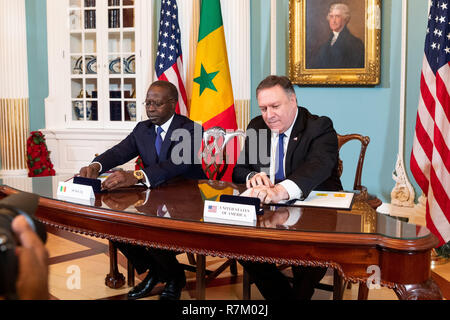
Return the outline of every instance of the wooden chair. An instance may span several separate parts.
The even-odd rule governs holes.
[[[361,144],[361,148],[355,174],[355,178],[353,188],[353,190],[357,190],[360,191],[359,197],[363,200],[366,200],[369,205],[375,210],[382,204],[382,201],[375,196],[368,193],[367,188],[361,184],[362,170],[365,157],[365,153],[368,145],[370,142],[370,138],[367,136],[363,136],[358,134],[338,135],[338,145],[339,151],[345,143],[354,140],[359,140]],[[364,283],[360,283],[358,291],[358,300],[366,300],[368,297],[368,288]],[[342,161],[343,160],[339,159],[339,176],[341,176],[343,171],[343,166]],[[342,291],[346,288],[351,288],[351,283],[347,282],[342,282]]]
[[[363,136],[359,134],[355,134],[341,135],[338,134],[338,151],[340,152],[342,146],[348,142],[353,140],[357,140],[361,142],[361,147],[356,169],[353,187],[353,190],[367,190],[361,183],[363,165],[366,151],[367,147],[370,142],[370,138],[367,136]],[[343,162],[339,157],[338,162],[338,174],[341,178],[343,171]]]
[[[223,177],[228,167],[227,154],[227,144],[234,138],[240,138],[245,139],[245,133],[241,130],[237,130],[233,132],[226,132],[222,127],[213,127],[204,132],[203,138],[203,149],[201,154],[202,160],[205,166],[204,169],[206,176],[211,180],[216,180],[220,181]]]
[[[369,200],[369,196],[367,192],[367,188],[361,184],[362,172],[367,146],[370,142],[370,138],[359,134],[355,134],[341,135],[337,134],[338,140],[338,151],[340,152],[342,146],[346,143],[353,140],[360,140],[361,146],[354,179],[353,190],[361,191],[359,196]],[[350,285],[349,283],[343,281],[343,280],[336,270],[333,270],[333,285],[319,283],[315,288],[333,292],[333,300],[342,300],[343,294],[346,287]],[[253,282],[249,274],[244,269],[243,282],[243,300],[250,300],[251,290],[251,285]],[[360,290],[358,295],[359,299],[367,299],[367,287],[364,285],[360,285]],[[338,174],[341,178],[343,171],[343,161],[338,157]],[[282,270],[288,268],[290,265],[280,265],[278,269]],[[381,200],[379,205],[381,204]]]

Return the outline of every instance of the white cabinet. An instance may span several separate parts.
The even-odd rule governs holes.
[[[45,135],[57,173],[75,172],[92,160],[94,154],[101,153],[124,138],[145,115],[145,109],[142,104],[145,99],[146,90],[152,79],[152,64],[153,22],[152,1],[144,0],[47,0],[47,29],[49,80],[49,95],[45,102],[46,128],[42,130]]]

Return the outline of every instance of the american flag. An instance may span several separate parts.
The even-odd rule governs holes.
[[[217,206],[215,206],[209,205],[208,208],[208,212],[215,213],[217,212]]]
[[[155,65],[156,78],[159,80],[168,81],[172,83],[177,87],[179,94],[178,104],[176,110],[177,114],[188,115],[187,97],[182,74],[183,70],[182,58],[181,37],[180,29],[178,19],[178,8],[176,0],[162,0],[161,5],[160,26],[157,55]]]
[[[426,214],[427,228],[439,238],[441,245],[450,241],[450,174],[450,155],[449,151],[450,139],[450,99],[449,95],[450,85],[450,30],[449,1],[436,1],[430,1],[430,8],[425,46],[425,55],[423,61],[420,89],[420,95],[413,148],[410,162],[411,170],[419,186],[427,197]]]

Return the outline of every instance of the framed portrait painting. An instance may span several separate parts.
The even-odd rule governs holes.
[[[289,77],[293,83],[301,85],[335,85],[350,86],[355,85],[368,86],[380,84],[381,23],[381,0],[346,0],[342,1],[330,0],[290,0],[289,45]]]

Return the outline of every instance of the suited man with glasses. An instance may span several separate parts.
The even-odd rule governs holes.
[[[79,173],[81,177],[97,178],[100,174],[140,156],[144,165],[144,169],[135,171],[115,171],[101,184],[104,190],[112,190],[123,187],[131,186],[141,182],[149,188],[154,188],[172,179],[180,176],[192,179],[206,179],[205,175],[200,164],[196,164],[194,158],[201,145],[202,133],[202,127],[184,116],[175,114],[176,106],[178,99],[178,91],[173,84],[163,81],[155,81],[148,90],[145,103],[148,120],[139,122],[131,133],[121,142],[94,159],[90,165],[82,168]],[[133,264],[139,274],[149,271],[145,279],[128,293],[129,299],[136,299],[149,296],[155,285],[165,281],[166,285],[159,299],[174,300],[179,299],[186,281],[183,267],[178,263],[175,252],[132,245],[117,242],[117,246]],[[190,152],[189,161],[185,161],[180,164],[174,162],[174,158],[183,156],[176,152],[172,153],[177,144],[185,142],[190,144]],[[183,141],[184,134],[172,141],[174,130],[183,129],[190,134],[191,141]],[[200,133],[197,137],[199,141],[195,141],[194,132]]]

